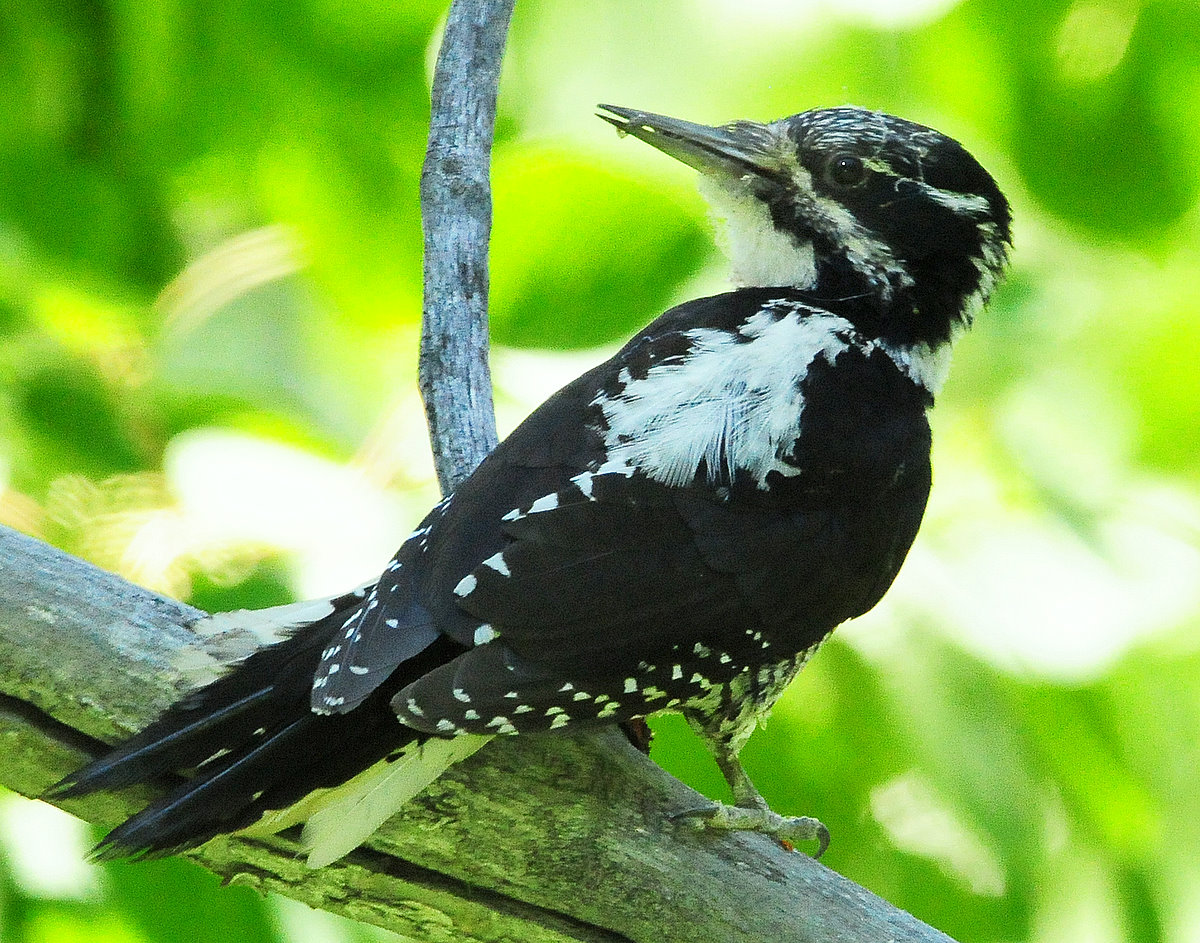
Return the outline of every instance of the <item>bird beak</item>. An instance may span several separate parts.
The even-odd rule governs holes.
[[[616,127],[621,134],[630,134],[703,173],[709,175],[742,179],[750,175],[775,179],[785,176],[783,143],[777,133],[769,126],[747,120],[716,127],[696,124],[661,115],[608,105],[599,105],[598,116]]]

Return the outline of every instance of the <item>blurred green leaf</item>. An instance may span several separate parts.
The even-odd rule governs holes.
[[[499,151],[493,176],[495,208],[492,261],[493,304],[490,322],[494,341],[511,346],[569,349],[609,343],[627,336],[666,307],[682,283],[712,250],[703,229],[659,188],[560,153],[522,148]]]
[[[34,366],[20,381],[20,395],[17,403],[18,419],[34,451],[33,461],[39,468],[52,467],[59,473],[77,472],[97,479],[142,468],[148,456],[137,441],[137,432],[115,391],[97,375],[90,364],[72,357]],[[23,470],[29,475],[36,475],[33,467]]]

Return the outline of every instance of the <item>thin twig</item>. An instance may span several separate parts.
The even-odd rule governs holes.
[[[433,80],[431,130],[421,182],[422,213],[425,242],[425,290],[419,380],[429,425],[435,465],[443,491],[448,492],[461,482],[497,444],[488,359],[488,249],[492,214],[489,175],[499,73],[514,0],[456,0],[451,6]]]

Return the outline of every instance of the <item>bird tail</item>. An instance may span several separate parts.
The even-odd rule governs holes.
[[[322,654],[356,608],[364,605],[365,589],[331,600],[209,617],[196,625],[201,634],[277,641],[255,651],[219,678],[183,697],[146,728],[104,756],[68,776],[50,790],[49,797],[70,797],[142,783],[167,784],[167,792],[107,835],[93,854],[98,859],[163,856],[194,847],[219,834],[244,829],[258,822],[263,830],[278,830],[300,819],[285,811],[316,790],[326,805],[349,801],[337,787],[350,784],[352,802],[362,785],[378,798],[384,782],[358,776],[394,754],[398,763],[384,766],[409,770],[408,780],[420,783],[404,797],[410,798],[454,761],[444,749],[422,745],[433,738],[402,726],[389,706],[390,699],[402,686],[456,654],[449,639],[439,640],[399,667],[391,677],[349,714],[318,715],[311,710],[311,685]],[[337,858],[366,838],[367,832],[333,855],[327,839],[320,846],[322,864]],[[396,797],[404,775],[396,771],[384,793]],[[359,821],[385,821],[376,804]],[[318,806],[309,801],[307,815]]]

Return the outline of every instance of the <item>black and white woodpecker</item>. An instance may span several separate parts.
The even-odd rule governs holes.
[[[801,666],[836,626],[871,609],[891,585],[919,528],[930,487],[930,431],[926,414],[946,376],[951,345],[988,298],[1007,261],[1010,208],[991,176],[957,141],[910,121],[854,107],[813,110],[767,124],[744,121],[715,128],[619,107],[603,106],[600,117],[696,169],[725,233],[738,289],[673,307],[630,340],[615,356],[567,385],[531,414],[460,487],[432,510],[374,583],[332,600],[215,616],[200,631],[245,626],[282,637],[176,703],[146,729],[58,785],[59,796],[181,775],[179,785],[108,834],[100,856],[168,854],[240,828],[277,829],[304,819],[310,865],[329,863],[355,847],[407,800],[494,735],[567,731],[678,710],[704,738],[732,788],[737,806],[714,808],[711,823],[826,839],[817,820],[774,817],[737,761],[739,748]]]

